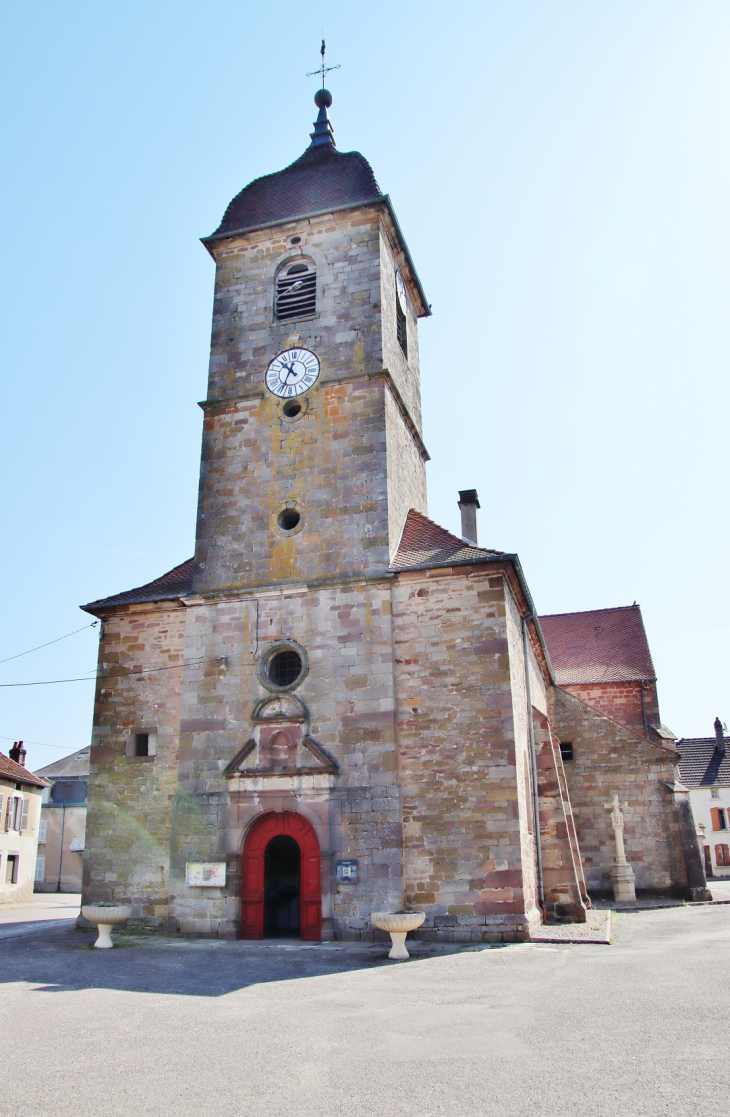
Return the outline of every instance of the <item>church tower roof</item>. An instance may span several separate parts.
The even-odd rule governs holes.
[[[388,194],[383,193],[366,158],[358,151],[338,152],[328,110],[332,103],[332,95],[326,88],[318,89],[314,99],[319,111],[312,133],[310,145],[298,159],[280,171],[257,178],[244,187],[230,202],[217,230],[201,240],[207,247],[226,237],[379,202],[387,209],[411,271],[417,297],[417,317],[426,317],[432,313]]]
[[[311,136],[311,144],[299,158],[282,170],[256,179],[247,185],[230,203],[219,226],[211,237],[224,236],[363,204],[384,200],[384,196],[366,159],[357,151],[339,152],[335,145],[334,133],[327,111],[332,102],[332,96],[327,89],[319,89],[314,98],[320,111]]]

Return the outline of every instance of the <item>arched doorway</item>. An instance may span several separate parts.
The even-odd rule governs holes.
[[[319,941],[321,937],[321,885],[319,841],[311,824],[302,816],[293,812],[271,812],[261,816],[254,822],[246,838],[243,851],[242,886],[241,938],[259,939],[269,934],[288,933],[309,941]],[[292,842],[297,846],[299,856],[298,861]],[[298,883],[298,913],[296,890]]]

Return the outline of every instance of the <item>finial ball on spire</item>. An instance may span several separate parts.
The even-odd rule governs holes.
[[[332,104],[333,99],[330,91],[325,88],[322,88],[317,90],[314,96],[314,102],[318,108],[326,107],[329,108]]]

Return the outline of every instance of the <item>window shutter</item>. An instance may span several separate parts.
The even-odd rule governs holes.
[[[39,843],[46,843],[47,820],[41,819],[39,826],[39,834],[38,839]]]
[[[45,856],[38,856],[36,860],[35,874],[34,878],[36,882],[43,882],[45,875]]]
[[[4,828],[6,832],[10,831],[12,827],[15,799],[13,795],[9,795],[5,815],[5,824]]]
[[[712,828],[714,832],[720,830],[719,812],[719,808],[712,808],[711,812]]]
[[[24,798],[21,800],[22,804],[22,810],[20,818],[19,831],[22,832],[28,829],[28,823],[30,800],[29,798]]]

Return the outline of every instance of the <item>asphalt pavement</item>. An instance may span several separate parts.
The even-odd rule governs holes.
[[[264,1117],[279,1113],[321,1117],[407,1117],[499,1115],[693,1115],[726,1109],[730,1092],[730,904],[620,913],[613,921],[614,944],[521,945],[444,952],[419,946],[410,962],[388,963],[381,945],[170,941],[125,935],[113,951],[93,951],[94,933],[53,926],[0,942],[0,1023],[4,1068],[0,1113],[20,1117],[107,1117],[158,1114]]]

